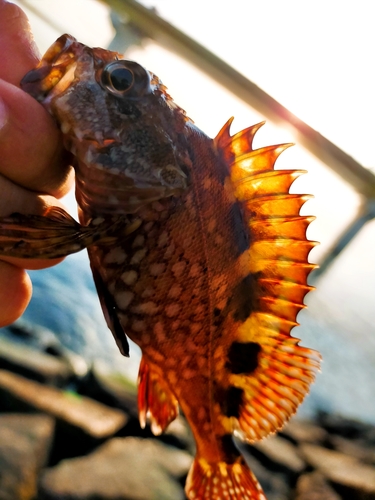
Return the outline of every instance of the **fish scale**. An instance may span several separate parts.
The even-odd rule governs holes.
[[[306,279],[315,265],[308,263],[308,256],[315,243],[306,239],[306,230],[313,218],[299,215],[300,209],[310,196],[289,194],[290,186],[303,171],[273,169],[277,158],[290,144],[252,149],[253,139],[262,122],[231,136],[229,119],[214,140],[202,133],[174,102],[159,79],[136,63],[121,60],[119,54],[97,48],[91,49],[63,34],[47,52],[37,68],[28,73],[21,83],[22,88],[38,99],[55,118],[63,133],[65,145],[75,156],[76,196],[80,211],[80,225],[60,208],[52,208],[42,216],[15,215],[0,219],[0,254],[16,257],[49,258],[67,255],[87,247],[94,279],[105,318],[122,354],[129,356],[128,336],[141,347],[142,353],[138,381],[139,420],[142,427],[149,423],[154,434],[160,434],[177,415],[180,407],[189,423],[196,442],[197,453],[187,479],[186,492],[189,499],[265,500],[262,489],[232,440],[233,431],[250,443],[261,439],[281,428],[294,413],[307,393],[320,364],[320,353],[298,345],[300,340],[290,335],[310,287]]]

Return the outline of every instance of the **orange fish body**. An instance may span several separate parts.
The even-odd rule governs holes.
[[[191,427],[197,446],[197,454],[187,480],[186,491],[189,499],[265,499],[262,489],[232,441],[234,431],[250,443],[275,432],[289,419],[305,396],[319,366],[320,357],[317,352],[300,346],[290,333],[309,287],[306,279],[314,266],[308,263],[308,255],[315,242],[306,241],[306,229],[312,218],[299,216],[300,208],[309,197],[289,194],[290,185],[301,172],[273,169],[277,157],[288,145],[252,149],[252,139],[261,123],[230,137],[228,121],[214,140],[204,135],[173,102],[158,78],[133,62],[117,60],[117,54],[101,49],[89,49],[65,34],[50,48],[38,68],[24,77],[23,87],[42,102],[56,118],[65,136],[66,145],[76,156],[76,195],[80,210],[81,226],[59,209],[53,210],[44,217],[13,216],[0,221],[0,253],[22,257],[57,257],[87,247],[95,282],[107,322],[122,353],[128,355],[126,335],[139,345],[143,354],[139,374],[138,406],[141,425],[149,421],[154,434],[161,433],[177,415],[179,404]],[[25,238],[25,224],[41,230]],[[17,234],[22,231],[22,244]]]

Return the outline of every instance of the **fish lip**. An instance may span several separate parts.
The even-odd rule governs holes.
[[[55,65],[44,65],[36,68],[27,73],[21,81],[20,83],[21,89],[43,104],[48,103],[56,93],[56,87],[60,87],[59,83],[65,79],[66,84],[65,88],[67,88],[72,81],[72,79],[67,80],[66,75],[71,75],[70,70],[76,66],[73,58],[70,62],[67,61],[61,64]]]
[[[72,36],[68,34],[64,34],[55,41],[49,48],[42,58],[37,67],[28,72],[22,79],[20,83],[21,88],[39,102],[45,106],[47,110],[51,113],[51,103],[56,96],[61,97],[69,88],[74,82],[85,78],[88,73],[94,72],[97,83],[103,68],[109,63],[118,60],[120,54],[118,53],[99,48],[91,48],[79,42]]]
[[[72,79],[68,79],[67,75],[74,75],[74,68],[77,64],[77,60],[80,54],[85,50],[85,46],[70,35],[66,34],[58,38],[45,53],[37,67],[28,72],[22,79],[19,87],[40,102],[44,104],[52,99],[55,87],[59,85],[66,77],[65,88],[71,83]],[[59,90],[61,93],[61,84]]]

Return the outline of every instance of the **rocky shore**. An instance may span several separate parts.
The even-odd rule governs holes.
[[[138,424],[135,386],[122,376],[108,372],[95,363],[88,372],[83,373],[71,359],[54,350],[44,352],[0,338],[0,500],[181,500],[185,498],[183,487],[194,452],[194,443],[182,415],[177,419],[163,436],[154,438],[148,429],[141,430]],[[261,483],[269,500],[375,500],[375,426],[344,419],[336,415],[320,414],[313,423],[293,418],[282,432],[253,446],[239,444],[250,466]]]

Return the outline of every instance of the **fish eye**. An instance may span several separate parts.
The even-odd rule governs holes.
[[[150,78],[148,72],[143,67],[132,61],[115,61],[106,65],[103,70],[101,76],[101,85],[112,94],[118,97],[140,97],[146,93],[150,93]]]
[[[110,72],[109,77],[111,83],[114,89],[120,92],[124,92],[130,89],[133,84],[134,80],[134,76],[132,72],[124,67],[119,68],[115,68]]]
[[[115,62],[107,65],[103,70],[101,77],[101,81],[104,87],[112,93],[121,95],[125,93],[130,90],[134,83],[134,75],[132,71],[128,68],[121,62]]]

